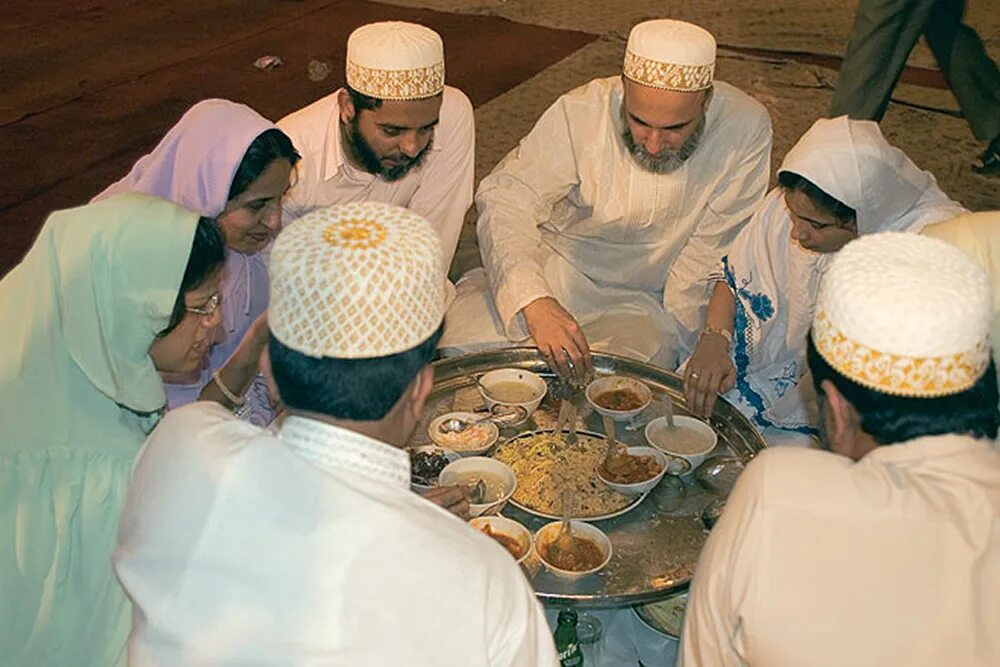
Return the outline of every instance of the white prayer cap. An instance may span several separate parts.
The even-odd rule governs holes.
[[[959,393],[972,387],[988,368],[990,353],[991,290],[986,274],[965,253],[944,241],[899,231],[861,236],[844,247],[834,257],[822,280],[813,325],[813,338],[818,352],[836,371],[859,384],[882,393],[901,396],[929,398]]]
[[[682,21],[662,19],[643,22],[634,27],[629,36],[624,63],[624,76],[638,84],[671,91],[690,92],[708,89],[712,85],[716,55],[716,42],[712,35],[701,27]]]
[[[411,100],[432,97],[444,90],[444,63],[443,42],[436,32],[424,26],[406,22],[392,21],[363,25],[350,34],[347,44],[346,77],[348,85],[355,90],[371,97],[389,100]]]
[[[444,277],[438,236],[422,217],[402,207],[372,202],[337,205],[309,213],[285,228],[276,239],[270,258],[269,330],[283,344],[310,357],[359,358],[383,357],[409,350],[430,337],[444,321]]]

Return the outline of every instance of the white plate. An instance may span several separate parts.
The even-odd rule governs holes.
[[[680,637],[687,602],[688,592],[676,594],[662,601],[632,606],[632,610],[642,623],[651,630],[663,636],[676,640]],[[660,614],[650,609],[658,606],[666,616],[659,619]]]
[[[573,519],[587,522],[598,521],[614,518],[627,513],[634,509],[649,495],[648,491],[634,497],[634,500],[624,507],[613,512],[601,515],[584,517],[574,515]],[[517,502],[512,496],[508,501],[508,503],[524,512],[541,518],[557,520],[562,519],[561,514],[550,514],[534,510]],[[544,429],[519,434],[510,438],[506,442],[514,441],[538,435],[555,433],[553,429]],[[578,430],[577,435],[584,435],[603,440],[604,435],[588,431]],[[600,481],[594,471],[594,478]]]

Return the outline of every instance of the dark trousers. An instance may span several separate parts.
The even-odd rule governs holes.
[[[1000,136],[1000,71],[984,50],[982,42],[972,28],[962,22],[965,6],[964,0],[861,0],[855,18],[852,34],[837,82],[831,109],[831,116],[847,115],[857,119],[881,120],[907,59],[919,36],[923,34],[976,137],[988,141]]]

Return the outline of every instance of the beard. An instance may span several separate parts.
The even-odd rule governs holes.
[[[705,113],[702,114],[694,131],[679,149],[665,149],[655,154],[649,152],[635,141],[629,126],[628,116],[623,102],[619,110],[623,129],[621,135],[626,148],[631,156],[642,169],[658,174],[666,174],[674,172],[684,165],[699,146],[704,133],[705,125]]]
[[[359,114],[355,114],[345,132],[346,144],[351,156],[369,173],[380,176],[385,180],[390,182],[399,180],[412,170],[421,166],[433,144],[433,137],[428,143],[415,157],[400,156],[401,164],[386,167],[377,153],[365,139],[359,128]]]

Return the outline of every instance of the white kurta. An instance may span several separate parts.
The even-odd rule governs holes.
[[[388,181],[354,166],[346,159],[341,136],[338,101],[339,90],[281,119],[277,124],[290,138],[303,159],[297,165],[292,188],[283,200],[284,221],[288,223],[315,209],[346,203],[373,201],[403,206],[423,216],[440,235],[443,264],[446,270],[452,263],[465,215],[472,202],[474,182],[474,148],[475,138],[473,108],[467,96],[458,89],[445,86],[438,124],[434,131],[432,146],[422,165],[396,181]]]
[[[861,667],[962,665],[966,667],[1000,665],[1000,633],[995,632],[1000,613],[1000,456],[990,442],[954,435],[926,437],[890,446],[880,446],[857,462],[829,452],[791,448],[766,449],[742,474],[700,557],[687,606],[680,662],[684,667],[741,665]]]
[[[449,313],[442,347],[481,349],[502,341],[523,341],[527,336],[520,310],[538,297],[553,296],[582,324],[592,346],[622,353],[667,363],[692,344],[707,300],[707,277],[767,190],[771,141],[770,119],[764,107],[734,87],[718,81],[708,111],[702,143],[685,165],[671,174],[659,175],[641,168],[628,152],[621,137],[622,82],[619,76],[595,80],[559,98],[521,142],[480,185],[476,199],[479,210],[478,234],[490,295],[481,273],[468,277]]]
[[[519,567],[500,545],[409,490],[409,458],[403,451],[346,430],[299,417],[289,417],[277,433],[238,421],[215,403],[194,403],[169,413],[148,440],[136,463],[120,524],[114,567],[135,608],[128,650],[130,665],[239,665],[448,666],[501,665],[514,667],[557,664],[552,638],[539,604]]]

